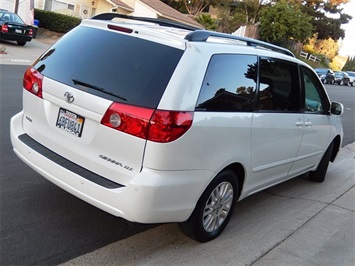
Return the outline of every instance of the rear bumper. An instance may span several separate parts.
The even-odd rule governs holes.
[[[22,35],[7,33],[1,33],[0,38],[4,40],[16,41],[20,41],[20,42],[24,41],[29,42],[32,40],[32,36]]]
[[[133,222],[146,223],[179,222],[187,220],[193,210],[198,199],[207,185],[208,181],[214,173],[204,170],[172,171],[161,171],[143,168],[141,172],[138,174],[125,186],[118,184],[110,186],[103,185],[97,180],[106,179],[97,175],[94,179],[88,177],[89,174],[80,166],[76,165],[80,170],[75,171],[53,153],[46,154],[29,142],[22,127],[23,114],[22,112],[12,117],[10,130],[13,149],[19,158],[36,171],[50,181],[68,192],[85,201],[111,214],[128,220]],[[47,149],[38,143],[36,144]]]

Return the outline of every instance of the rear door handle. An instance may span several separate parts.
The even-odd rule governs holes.
[[[304,126],[304,122],[300,121],[299,121],[294,124],[298,127],[303,127]]]
[[[305,122],[305,126],[307,127],[311,127],[312,126],[312,122],[308,121],[309,122]]]

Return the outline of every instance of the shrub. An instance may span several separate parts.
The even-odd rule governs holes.
[[[81,20],[82,19],[71,16],[61,14],[49,11],[35,9],[34,14],[35,19],[37,19],[40,23],[40,27],[42,27],[48,29],[48,30],[60,33],[66,33],[72,29],[80,24]]]

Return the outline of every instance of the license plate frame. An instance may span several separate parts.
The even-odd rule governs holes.
[[[84,127],[85,117],[82,116],[75,113],[64,108],[59,108],[58,114],[56,122],[56,127],[70,134],[80,138],[82,135],[83,129]]]

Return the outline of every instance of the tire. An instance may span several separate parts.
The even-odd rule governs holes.
[[[216,176],[203,193],[197,203],[196,207],[188,220],[179,224],[180,228],[185,235],[199,242],[207,242],[212,240],[220,235],[227,225],[232,215],[236,200],[239,193],[239,188],[236,174],[230,170],[224,170]]]
[[[326,174],[331,156],[333,150],[334,144],[334,142],[332,142],[327,149],[324,154],[316,170],[309,173],[309,179],[312,181],[322,183],[320,182],[324,182]]]
[[[26,41],[17,41],[17,44],[20,46],[24,46],[26,43]]]

